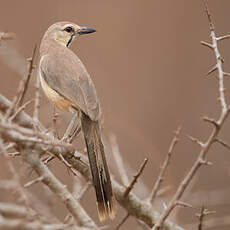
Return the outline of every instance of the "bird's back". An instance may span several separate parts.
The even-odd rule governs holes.
[[[76,54],[66,47],[61,45],[54,41],[52,41],[49,47],[45,51],[41,49],[40,73],[49,86],[64,97],[72,102],[78,108],[79,108],[89,116],[93,120],[98,120],[100,116],[100,107],[99,102],[94,84],[91,79],[85,67],[81,61]],[[41,46],[42,49],[42,43]]]

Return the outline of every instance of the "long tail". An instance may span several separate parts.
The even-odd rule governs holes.
[[[102,142],[101,137],[100,129],[98,121],[92,121],[83,111],[81,117],[81,122],[82,130],[84,134],[85,141],[87,149],[90,166],[92,176],[93,184],[95,189],[97,201],[97,208],[98,212],[99,220],[102,221],[109,217],[109,218],[113,219],[115,215],[114,199],[112,189],[109,171],[108,168],[105,156],[104,147]]]

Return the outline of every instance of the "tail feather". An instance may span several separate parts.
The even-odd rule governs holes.
[[[88,154],[93,183],[95,189],[97,201],[97,208],[100,221],[104,220],[108,217],[112,219],[114,218],[115,214],[114,200],[109,172],[105,156],[104,147],[101,138],[100,128],[98,122],[99,121],[92,121],[86,114],[82,112],[81,121]]]

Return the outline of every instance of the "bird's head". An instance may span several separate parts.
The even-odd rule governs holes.
[[[53,39],[54,39],[59,43],[63,45],[68,47],[74,39],[77,36],[91,33],[96,32],[96,30],[92,28],[83,26],[80,26],[73,23],[67,22],[59,22],[50,26],[47,31],[46,34],[47,35]]]

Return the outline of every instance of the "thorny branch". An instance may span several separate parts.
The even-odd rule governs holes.
[[[124,197],[128,197],[127,196],[133,188],[135,184],[137,181],[137,180],[142,173],[148,161],[148,160],[149,159],[145,158],[141,166],[140,167],[140,168],[137,173],[134,177],[130,184],[129,185],[126,189],[124,193]]]
[[[180,133],[181,129],[180,127],[176,130],[175,135],[170,145],[170,147],[165,159],[165,160],[162,166],[158,177],[154,185],[153,190],[152,190],[150,195],[148,199],[148,202],[153,203],[153,202],[157,195],[158,189],[159,191],[160,186],[163,181],[164,175],[165,177],[166,170],[170,162],[171,157],[174,149],[179,139],[178,138],[178,137]]]
[[[30,78],[32,74],[32,72],[34,68],[34,62],[36,51],[36,45],[33,51],[32,58],[28,58],[29,64],[28,74],[20,81],[19,86],[17,92],[17,93],[13,99],[13,101],[7,112],[5,116],[5,119],[7,119],[11,116],[14,111],[18,109],[22,104],[25,96],[25,94],[27,90]]]
[[[80,204],[80,199],[76,199],[41,160],[39,156],[50,151],[52,157],[56,157],[68,167],[81,173],[87,182],[86,190],[91,182],[91,177],[86,157],[75,149],[72,144],[61,141],[48,132],[43,132],[46,130],[38,120],[39,104],[39,94],[38,83],[36,86],[36,92],[34,112],[32,118],[23,111],[27,103],[22,105],[34,65],[34,61],[36,48],[35,48],[31,59],[29,59],[29,66],[28,75],[23,78],[19,86],[17,95],[11,103],[0,94],[0,134],[2,138],[1,149],[4,154],[10,156],[8,149],[4,147],[5,142],[10,142],[15,143],[14,147],[31,167],[36,171],[39,177],[25,184],[22,190],[36,183],[44,183],[63,202],[72,216],[80,227],[59,223],[55,224],[43,223],[39,220],[28,221],[27,219],[19,219],[27,216],[29,208],[36,216],[36,212],[29,207],[25,208],[20,206],[11,206],[7,203],[7,208],[4,208],[4,204],[0,203],[0,229],[34,229],[55,230],[64,228],[68,230],[73,229],[89,230],[98,228],[94,221],[90,218],[84,209]],[[123,185],[121,185],[113,179],[112,182],[115,196],[120,205],[127,211],[127,215],[121,223],[120,227],[129,216],[133,216],[142,221],[154,230],[162,228],[168,230],[185,230],[166,219],[176,206],[190,207],[191,206],[180,200],[186,189],[198,170],[201,166],[211,164],[206,159],[208,151],[214,142],[218,142],[227,147],[229,146],[219,139],[218,135],[230,111],[226,102],[224,84],[224,76],[229,76],[229,74],[223,71],[223,60],[219,52],[218,46],[218,42],[230,38],[229,35],[218,37],[216,36],[211,16],[207,6],[206,1],[204,1],[206,11],[210,26],[211,39],[212,43],[202,42],[203,45],[213,50],[216,58],[216,63],[209,73],[216,71],[218,72],[219,95],[221,107],[221,113],[218,120],[207,118],[205,120],[213,125],[213,131],[204,143],[195,138],[189,138],[200,145],[201,150],[194,164],[182,181],[172,199],[161,215],[154,210],[151,203],[140,199],[133,193],[132,189],[138,178],[141,174],[147,162],[146,158],[144,162],[130,184],[128,186],[128,176],[123,181]],[[172,152],[178,140],[179,130],[172,142],[167,156],[151,194],[149,200],[154,200],[158,191],[171,157]],[[5,33],[0,33],[0,40],[5,40],[10,39],[10,35]],[[34,129],[34,120],[39,125],[39,129]],[[8,221],[11,215],[17,218],[12,221]],[[204,210],[200,216],[204,215]],[[86,191],[85,189],[82,194]]]
[[[88,182],[91,180],[91,177],[88,165],[89,164],[83,163],[87,161],[86,156],[82,154],[75,150],[71,144],[63,143],[58,140],[52,136],[48,134],[44,134],[39,131],[36,136],[33,129],[33,119],[23,112],[15,119],[18,125],[12,124],[5,122],[0,122],[0,132],[5,140],[13,142],[20,145],[22,149],[29,149],[35,151],[37,151],[41,154],[49,151],[58,158],[60,158],[60,152],[67,162],[73,166],[73,168],[80,172]],[[131,191],[125,199],[124,194],[125,188],[113,179],[112,178],[112,183],[115,196],[120,205],[131,215],[141,220],[151,227],[156,221],[159,217],[159,214],[153,209],[151,205],[140,199]],[[10,105],[9,101],[0,94],[0,111],[6,112]],[[167,220],[164,225],[166,230],[182,230],[184,229]]]
[[[193,178],[196,174],[199,168],[203,165],[207,165],[211,164],[205,159],[209,150],[212,145],[216,140],[219,133],[225,121],[229,114],[230,110],[227,106],[224,91],[224,73],[222,63],[222,59],[219,52],[218,45],[218,39],[215,33],[214,26],[206,1],[204,0],[205,8],[209,23],[210,27],[210,31],[212,42],[208,47],[213,49],[216,59],[216,65],[218,72],[219,91],[221,108],[221,113],[219,118],[217,121],[213,119],[206,118],[205,120],[211,123],[214,127],[210,135],[205,143],[201,146],[201,150],[197,158],[197,159],[188,173],[182,181],[177,190],[175,194],[169,203],[167,207],[161,215],[152,229],[153,230],[159,230],[166,219],[172,211],[178,204],[178,202]]]

